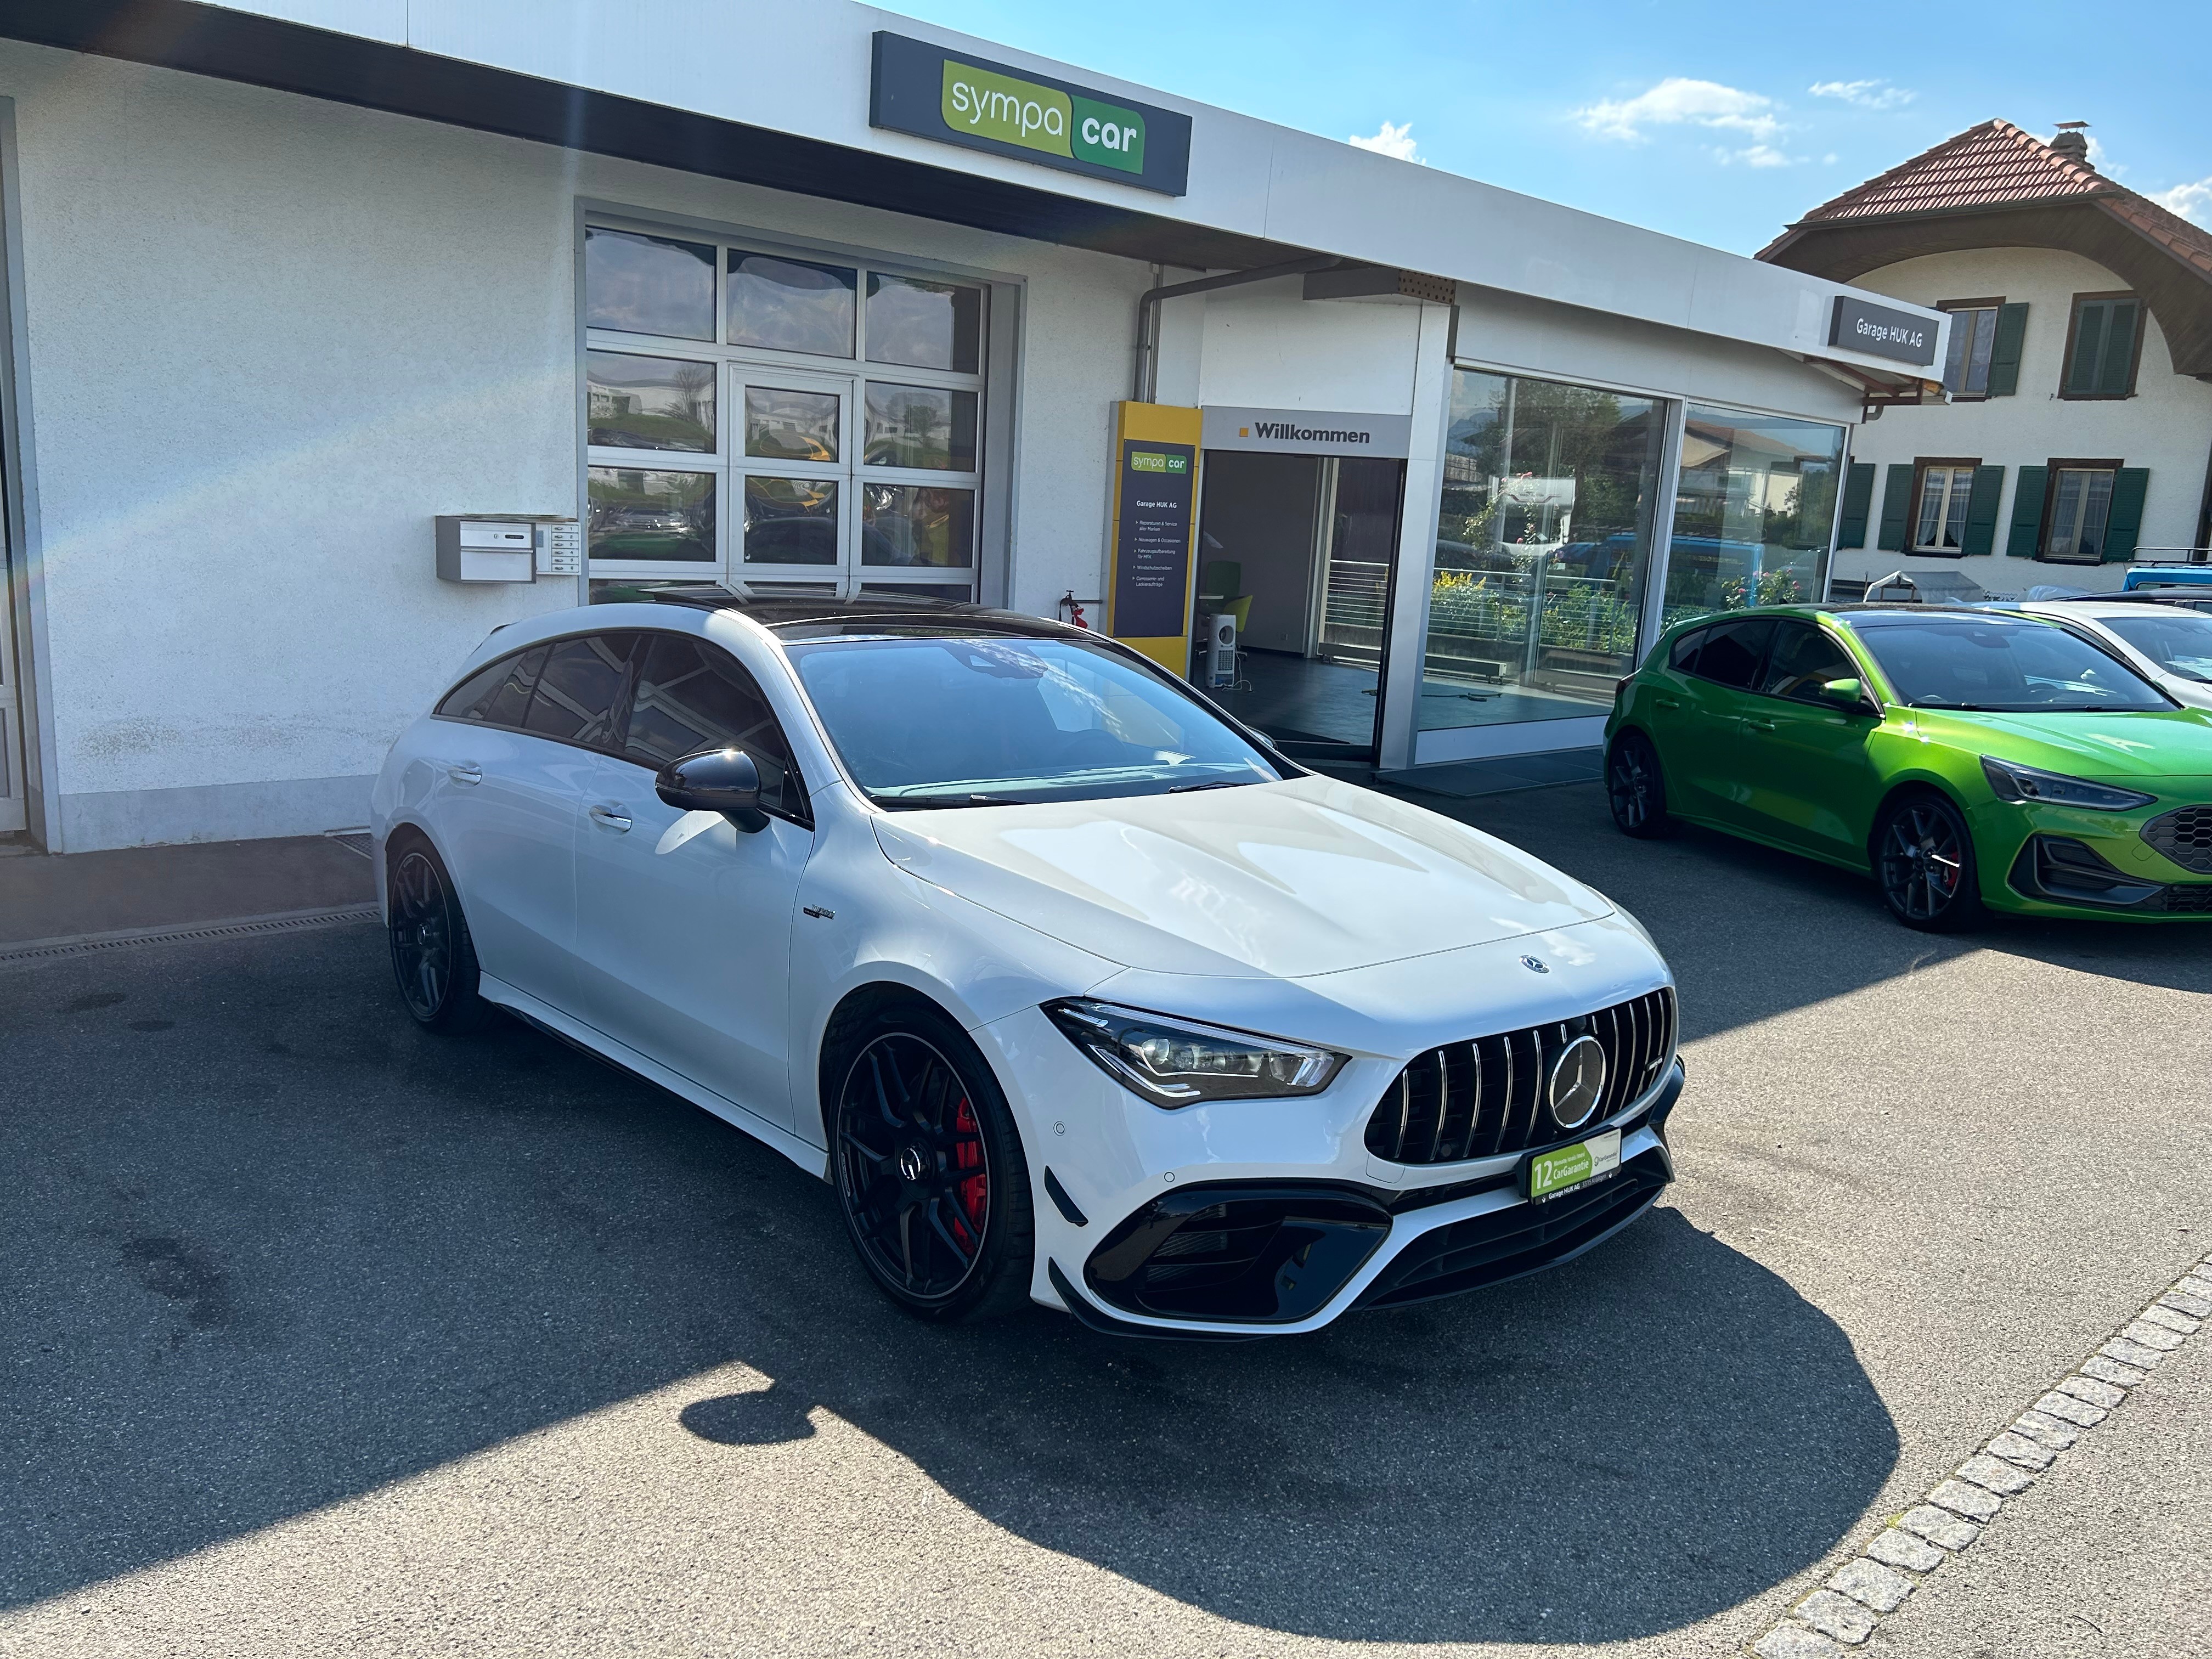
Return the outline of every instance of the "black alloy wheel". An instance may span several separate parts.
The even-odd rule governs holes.
[[[1026,1299],[1034,1247],[1027,1169],[1008,1109],[981,1057],[952,1023],[921,1006],[884,1010],[848,1036],[833,1125],[833,1167],[848,1231],[870,1275],[904,1309],[925,1318],[949,1322],[994,1316]]]
[[[395,980],[411,1018],[427,1029],[456,1034],[476,1030],[488,1018],[490,1006],[479,995],[477,960],[459,899],[443,864],[427,842],[416,838],[393,851],[388,867],[388,936]]]
[[[1631,727],[1617,735],[1607,756],[1606,782],[1609,805],[1617,827],[1632,837],[1649,839],[1665,836],[1673,827],[1667,809],[1664,783],[1656,748],[1643,733]]]
[[[1896,802],[1885,811],[1874,836],[1875,873],[1892,914],[1907,927],[1930,932],[1956,932],[1976,924],[1984,915],[1970,831],[1960,812],[1947,800],[1932,794],[1915,794]]]

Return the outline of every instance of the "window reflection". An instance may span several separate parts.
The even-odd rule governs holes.
[[[601,351],[587,352],[589,442],[593,445],[629,448],[712,453],[715,447],[714,415],[716,368],[714,363]]]
[[[586,326],[685,338],[713,339],[715,249],[709,246],[590,226],[586,232],[585,305]]]
[[[972,563],[974,493],[969,490],[920,486],[869,483],[862,485],[862,562],[866,565],[966,568]]]
[[[1455,374],[1419,725],[1431,729],[1591,715],[1611,700],[1614,680],[1633,669],[1651,551],[1650,509],[1659,476],[1664,420],[1659,403],[1594,388],[1473,371]]]
[[[750,386],[745,390],[745,452],[750,457],[828,463],[839,459],[840,397],[834,395]]]
[[[864,462],[872,465],[972,471],[975,467],[976,394],[942,388],[871,382],[866,390]]]
[[[869,361],[970,374],[979,372],[983,293],[975,287],[871,272],[868,280],[867,355]]]
[[[743,557],[747,563],[782,564],[836,564],[838,557],[838,484],[830,480],[748,476],[744,482]]]
[[[1664,605],[1666,623],[1708,612],[1754,605],[1816,602],[1824,593],[1826,562],[1833,529],[1844,431],[1839,426],[1691,406],[1686,415]]]
[[[596,559],[646,562],[712,562],[715,560],[715,478],[711,473],[592,466],[588,476],[590,557]]]
[[[726,303],[728,343],[845,358],[854,356],[854,295],[857,276],[855,270],[730,249]]]

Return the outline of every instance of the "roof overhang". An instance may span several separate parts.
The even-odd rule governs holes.
[[[1840,284],[1079,70],[841,0],[659,0],[647,7],[594,0],[0,0],[0,36],[182,70],[493,133],[1191,270],[1242,270],[1320,254],[1883,373],[1896,367],[1828,343],[1828,319]],[[870,126],[867,110],[872,32],[887,24],[946,46],[1187,113],[1194,122],[1188,194],[1171,198]]]
[[[2112,270],[2142,297],[2165,335],[2176,373],[2212,380],[2212,277],[2184,262],[2140,229],[2089,195],[2041,204],[1858,218],[1800,222],[1761,254],[1763,259],[1844,283],[1904,260],[1935,254],[2009,246],[2045,248],[2076,253]]]

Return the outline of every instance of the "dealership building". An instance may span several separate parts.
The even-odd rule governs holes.
[[[385,750],[489,629],[518,617],[664,584],[970,600],[1085,620],[1194,679],[1294,752],[1406,769],[1595,743],[1616,679],[1674,617],[1824,592],[1851,430],[1870,408],[1930,393],[1949,327],[1937,310],[1705,247],[840,1],[663,0],[647,7],[570,0],[278,0],[223,7],[173,0],[0,2],[0,192],[7,299],[0,390],[9,580],[0,642],[0,830],[60,852],[356,826]]]

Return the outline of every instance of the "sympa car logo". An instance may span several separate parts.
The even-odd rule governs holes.
[[[1553,1064],[1546,1094],[1553,1118],[1565,1129],[1574,1130],[1588,1121],[1602,1099],[1609,1066],[1602,1044],[1587,1033],[1566,1046]]]
[[[1143,173],[1145,167],[1146,120],[1139,112],[947,58],[943,62],[940,115],[952,131],[1127,173]]]

